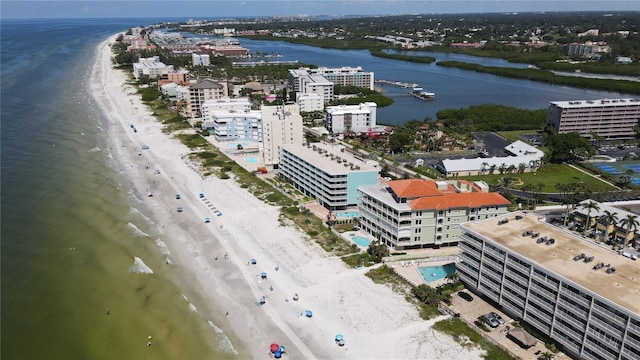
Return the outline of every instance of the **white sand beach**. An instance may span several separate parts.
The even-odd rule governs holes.
[[[252,358],[266,358],[270,343],[275,342],[287,346],[287,352],[282,358],[301,359],[326,358],[343,359],[479,359],[484,352],[480,349],[460,346],[450,337],[431,329],[431,325],[441,318],[430,321],[421,320],[416,308],[386,286],[375,284],[363,274],[367,271],[347,268],[340,259],[328,255],[306,235],[291,226],[281,226],[278,220],[279,210],[258,200],[231,180],[221,180],[213,176],[203,178],[184,156],[191,151],[170,135],[162,133],[162,125],[151,116],[122,71],[113,69],[109,44],[116,40],[114,36],[99,45],[92,75],[92,86],[95,98],[109,120],[108,134],[111,138],[113,155],[134,184],[136,197],[150,209],[154,220],[166,236],[170,253],[170,265],[185,279],[179,286],[199,295],[198,311],[205,311],[208,303],[226,312],[216,316],[223,329],[232,331],[231,341],[240,341]],[[343,348],[335,344],[334,335],[343,334],[346,344]],[[263,295],[268,301],[262,306],[255,304]],[[306,310],[313,310],[313,317],[299,316]],[[260,272],[267,272],[267,279],[261,279]],[[251,258],[258,260],[256,265],[248,264]],[[298,302],[291,299],[295,293],[299,294]],[[183,212],[176,212],[177,205],[183,207]],[[211,218],[211,223],[204,223],[205,216]],[[149,149],[141,151],[141,145],[147,145]],[[222,212],[221,217],[215,214],[214,209]]]

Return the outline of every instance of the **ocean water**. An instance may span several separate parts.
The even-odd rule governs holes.
[[[129,190],[128,179],[121,174],[118,165],[109,154],[108,123],[92,101],[87,85],[96,45],[110,35],[133,26],[154,23],[156,19],[120,19],[112,20],[3,20],[1,24],[1,249],[2,357],[8,359],[213,359],[239,358],[223,328],[204,313],[197,294],[184,294],[179,285],[181,275],[164,263],[170,251],[161,232]]]

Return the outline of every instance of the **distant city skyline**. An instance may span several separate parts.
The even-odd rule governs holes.
[[[539,1],[521,0],[452,0],[444,1],[408,0],[368,0],[346,1],[321,0],[309,1],[225,1],[219,0],[203,1],[155,0],[140,0],[134,1],[118,0],[114,1],[84,0],[52,1],[13,0],[0,2],[0,17],[4,19],[25,18],[189,18],[254,17],[309,15],[325,15],[329,16],[352,15],[452,14],[485,13],[506,13],[590,11],[618,12],[623,11],[640,11],[640,1],[615,0],[611,1],[572,0],[556,1],[543,0]]]

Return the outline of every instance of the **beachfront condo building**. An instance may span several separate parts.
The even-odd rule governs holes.
[[[366,102],[358,105],[346,105],[330,106],[326,108],[325,117],[325,126],[332,134],[357,133],[365,133],[376,126],[377,103],[373,102]]]
[[[483,296],[498,306],[506,313],[532,326],[562,346],[564,352],[575,358],[583,359],[628,360],[640,358],[640,269],[634,261],[586,239],[541,221],[536,214],[510,213],[497,218],[463,224],[457,270],[466,287]]]
[[[330,210],[343,210],[350,206],[357,205],[357,187],[377,184],[379,170],[378,163],[374,161],[366,161],[349,153],[343,146],[323,143],[309,143],[307,144],[287,144],[279,146],[279,175],[286,179],[297,189],[308,196],[314,197],[319,204]]]
[[[302,118],[297,107],[294,103],[293,105],[265,106],[261,107],[262,121],[262,151],[265,165],[270,165],[277,164],[279,160],[278,147],[285,144],[302,144],[304,139]]]
[[[243,113],[251,111],[251,100],[247,97],[232,98],[226,97],[214,100],[207,100],[202,105],[202,121],[201,128],[204,130],[209,130],[210,133],[213,133],[214,127],[214,112],[223,113]]]
[[[557,132],[561,134],[576,132],[585,137],[590,138],[594,133],[608,140],[625,140],[634,139],[636,135],[636,129],[640,121],[640,99],[628,98],[626,99],[607,99],[595,100],[561,101],[551,102],[548,108],[547,124],[554,126]]]
[[[262,115],[260,111],[254,110],[239,112],[235,110],[230,110],[226,111],[215,111],[211,113],[213,125],[211,131],[217,142],[240,141],[245,141],[257,143],[261,141],[262,135]]]
[[[188,111],[192,118],[200,118],[202,115],[202,105],[207,101],[228,97],[227,81],[221,81],[207,78],[202,80],[197,81],[189,85],[190,93],[188,107]]]
[[[162,75],[174,70],[173,65],[167,65],[161,62],[159,56],[154,56],[149,58],[139,58],[138,62],[133,63],[133,74],[136,79],[138,79],[142,76],[147,76],[152,79],[160,78]]]
[[[460,225],[465,222],[489,219],[506,213],[510,202],[498,193],[489,191],[489,186],[485,182],[449,181],[439,181],[419,179],[392,180],[383,186],[363,186],[358,189],[358,197],[359,227],[385,244],[398,250],[429,247],[454,246],[460,241],[461,230]]]

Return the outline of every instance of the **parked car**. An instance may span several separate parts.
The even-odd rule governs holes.
[[[499,326],[500,324],[496,318],[495,320],[495,317],[489,314],[486,314],[482,316],[486,324],[488,324],[491,328],[495,328]]]
[[[505,320],[498,314],[494,312],[490,312],[489,315],[493,316],[499,323],[501,325],[505,324]]]
[[[459,297],[460,297],[466,301],[469,302],[473,301],[473,297],[469,294],[465,292],[461,291],[457,293]]]

